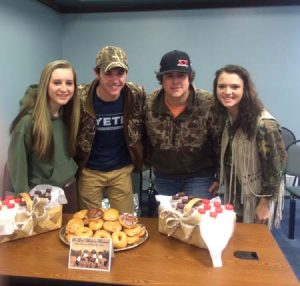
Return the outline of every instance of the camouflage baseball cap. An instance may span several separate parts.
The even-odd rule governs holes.
[[[128,70],[128,63],[127,56],[124,50],[119,47],[111,46],[106,46],[99,51],[96,56],[96,66],[98,66],[105,72],[106,72],[113,68],[118,67],[124,68],[127,72]]]

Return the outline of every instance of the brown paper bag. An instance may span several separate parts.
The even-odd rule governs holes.
[[[200,232],[200,228],[198,224],[194,225],[185,223],[184,220],[187,218],[175,210],[165,210],[161,209],[159,212],[159,232],[160,232],[174,238],[182,241],[189,244],[194,245],[201,248],[207,248],[207,247],[202,238]]]

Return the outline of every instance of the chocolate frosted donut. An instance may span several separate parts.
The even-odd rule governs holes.
[[[90,209],[89,211],[88,209],[87,216],[90,221],[92,220],[95,220],[103,218],[103,211],[100,209]]]

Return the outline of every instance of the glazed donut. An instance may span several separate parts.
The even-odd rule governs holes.
[[[127,244],[131,245],[135,244],[139,242],[140,238],[139,236],[133,236],[131,237],[127,236]]]
[[[121,231],[122,227],[120,223],[118,222],[120,221],[105,221],[103,225],[103,228],[108,231],[110,232]]]
[[[90,228],[86,227],[81,227],[76,231],[75,235],[76,233],[76,236],[83,237],[91,237],[93,236],[93,232]]]
[[[108,209],[104,212],[103,216],[104,220],[109,221],[114,221],[118,220],[119,216],[119,211],[117,209],[109,208],[111,209]]]
[[[142,223],[141,225],[141,232],[137,235],[140,237],[144,236],[146,232],[146,228]]]
[[[112,234],[112,240],[114,248],[125,248],[127,245],[127,237],[125,233],[126,232],[121,231],[117,231]]]
[[[97,220],[92,220],[89,224],[89,228],[94,231],[100,230],[102,228],[104,221],[101,219],[95,219]]]
[[[80,218],[76,217],[77,218],[73,218],[69,220],[66,226],[66,232],[69,233],[74,233],[72,234],[76,233],[76,232],[79,228],[84,226],[84,224],[82,220]]]
[[[88,210],[86,209],[79,211],[75,213],[74,213],[73,217],[75,218],[79,218],[82,219],[86,217]]]
[[[65,235],[65,238],[68,239],[66,240],[70,242],[71,241],[71,237],[75,235],[71,233],[69,233]]]
[[[87,216],[89,220],[90,221],[103,218],[103,211],[100,209],[91,209],[87,211]]]
[[[130,213],[124,213],[119,216],[119,221],[121,225],[125,228],[132,228],[136,227],[138,220],[136,216]]]
[[[137,224],[135,228],[129,229],[124,229],[124,231],[126,234],[126,235],[131,237],[136,236],[140,234],[142,230],[142,228],[140,224]]]
[[[103,230],[98,230],[94,233],[93,237],[102,238],[106,238],[110,239],[111,237],[110,233],[108,231],[101,229]]]

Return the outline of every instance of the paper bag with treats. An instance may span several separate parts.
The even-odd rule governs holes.
[[[28,193],[21,193],[16,199],[12,196],[8,196],[2,203],[0,211],[0,243],[6,242],[12,240],[23,238],[35,235],[60,228],[62,224],[62,204],[67,203],[66,198],[63,190],[60,188],[48,185],[38,185]]]
[[[217,236],[222,235],[224,231],[223,227],[230,229],[231,233],[233,233],[236,215],[232,209],[228,210],[226,206],[222,205],[219,197],[212,199],[212,200],[196,198],[187,196],[183,193],[180,193],[173,196],[167,196],[157,195],[156,198],[159,203],[159,232],[160,232],[189,244],[202,248],[208,248],[208,241],[202,236],[206,231],[206,225],[205,221],[212,219],[221,223],[209,223],[212,227],[207,231],[212,231]],[[203,231],[203,225],[205,229]]]

